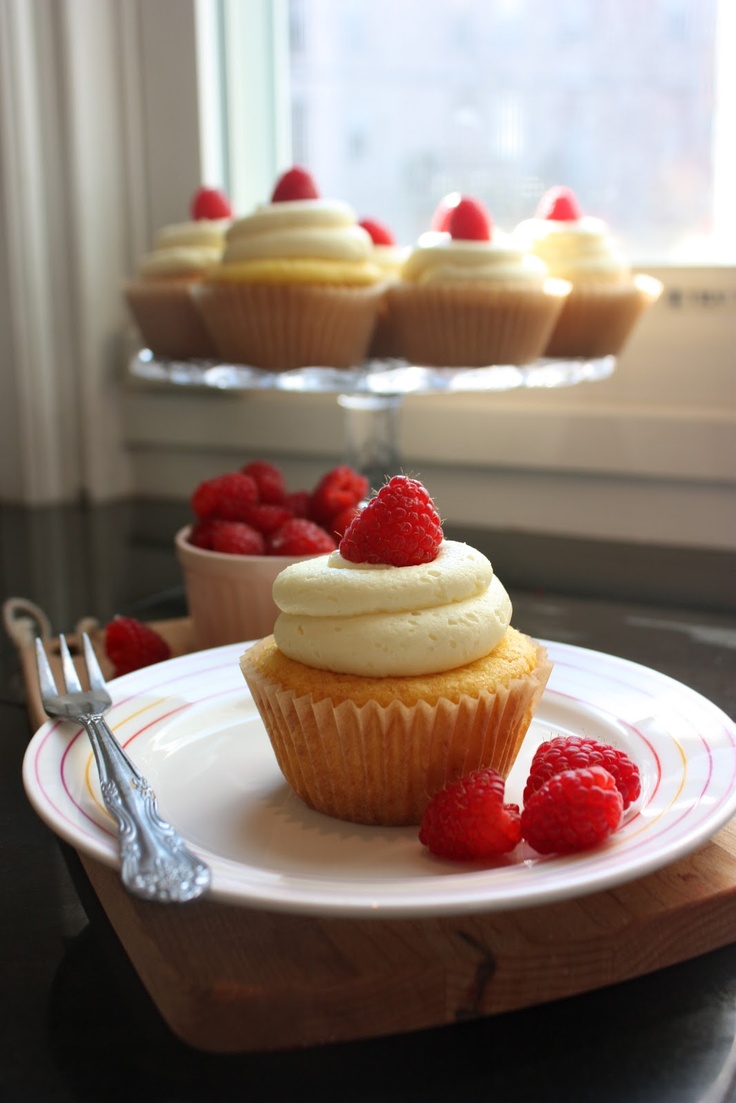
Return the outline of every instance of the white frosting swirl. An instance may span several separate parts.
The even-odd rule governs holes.
[[[601,219],[586,215],[578,220],[528,219],[518,225],[514,233],[522,247],[529,249],[547,265],[550,275],[572,281],[582,278],[593,278],[610,280],[629,279],[630,267],[622,251]]]
[[[405,567],[350,563],[337,552],[293,564],[280,573],[273,586],[273,598],[281,611],[274,628],[275,643],[285,655],[306,665],[335,672],[374,677],[424,675],[454,669],[489,654],[504,635],[511,619],[511,601],[487,558],[468,544],[445,540],[433,562]]]
[[[455,240],[445,233],[429,233],[422,236],[403,266],[402,276],[404,280],[420,284],[456,282],[500,282],[542,287],[548,272],[543,262],[523,249],[508,236],[497,235],[497,241]]]
[[[357,224],[355,213],[347,204],[335,200],[312,199],[279,202],[261,205],[251,214],[234,222],[228,233],[223,263],[228,264],[267,258],[303,258],[348,261],[366,261],[371,257],[372,241],[369,234]]]
[[[145,278],[158,278],[201,273],[218,263],[222,255],[229,220],[201,220],[172,224],[160,230],[155,240],[153,250],[142,258],[139,267],[139,274]]]

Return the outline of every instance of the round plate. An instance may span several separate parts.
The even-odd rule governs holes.
[[[434,858],[418,841],[417,829],[360,826],[326,817],[307,808],[285,784],[237,662],[246,644],[231,645],[180,657],[112,681],[113,706],[107,716],[118,738],[157,792],[161,811],[212,866],[212,897],[250,907],[317,915],[423,917],[517,908],[563,900],[614,886],[659,868],[703,845],[736,811],[736,725],[715,705],[685,686],[650,669],[596,652],[544,641],[556,666],[507,786],[507,799],[519,803],[530,759],[538,743],[557,734],[583,734],[625,749],[640,767],[643,793],[621,827],[604,846],[569,857],[540,857],[523,843],[509,856],[494,863],[454,863]],[[92,755],[85,735],[72,724],[47,723],[33,736],[24,760],[23,777],[28,797],[43,820],[61,837],[84,854],[112,866],[118,865],[114,825],[103,807]]]

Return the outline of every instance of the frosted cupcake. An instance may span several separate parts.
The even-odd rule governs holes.
[[[142,258],[135,279],[126,285],[124,292],[129,307],[146,345],[157,357],[178,359],[214,358],[217,354],[216,347],[189,295],[190,288],[201,280],[208,270],[220,261],[224,249],[225,235],[232,213],[229,201],[220,190],[202,187],[196,192],[192,202],[190,221],[169,225],[159,232],[152,250]]]
[[[269,203],[261,205],[250,215],[235,222],[229,229],[222,263],[211,271],[194,296],[206,325],[224,360],[275,370],[314,366],[345,368],[360,364],[366,355],[382,293],[382,274],[371,258],[372,246],[369,234],[358,225],[353,211],[346,203],[320,198],[311,175],[296,167],[280,178]]]
[[[570,188],[557,187],[549,190],[541,199],[534,218],[523,221],[515,230],[515,236],[522,247],[530,250],[546,264],[550,274],[569,281],[572,288],[545,350],[545,354],[552,357],[597,357],[620,352],[640,316],[660,295],[663,285],[653,277],[633,274],[629,262],[603,220],[583,214],[576,197]]]
[[[419,823],[428,799],[445,784],[475,769],[491,766],[508,776],[552,669],[544,649],[510,626],[511,601],[486,556],[465,544],[444,540],[440,520],[426,490],[417,481],[397,475],[373,498],[347,530],[338,551],[285,569],[277,578],[272,593],[280,612],[272,635],[250,647],[241,658],[241,668],[263,720],[284,777],[306,804],[333,817],[361,823],[391,825]]]
[[[519,247],[509,236],[494,230],[491,219],[480,201],[455,195],[456,202],[447,209],[442,223],[447,230],[423,235],[403,266],[400,281],[388,290],[389,309],[405,356],[414,363],[433,366],[472,367],[505,364],[522,364],[535,360],[544,350],[570,286],[563,281],[549,279],[544,263]]]

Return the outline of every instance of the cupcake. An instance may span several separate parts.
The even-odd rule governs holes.
[[[444,208],[441,224],[447,229],[424,234],[403,265],[399,282],[388,289],[389,310],[405,356],[414,363],[433,366],[466,367],[527,363],[542,355],[570,286],[563,281],[549,279],[544,263],[522,250],[509,236],[493,229],[490,217],[479,201],[455,195],[456,202]]]
[[[396,475],[371,500],[348,527],[336,552],[285,568],[274,582],[273,597],[280,611],[272,635],[251,646],[241,657],[241,668],[263,720],[282,773],[293,790],[312,808],[331,816],[357,823],[392,825],[418,824],[429,798],[450,781],[479,768],[491,767],[508,776],[552,669],[544,648],[510,626],[511,601],[487,558],[468,545],[444,539],[440,519],[425,488],[415,480]]]
[[[403,263],[406,258],[408,249],[398,246],[393,232],[384,224],[372,218],[360,220],[359,225],[367,231],[372,241],[371,258],[381,271],[386,287],[398,281]],[[400,344],[390,318],[386,293],[384,292],[368,352],[369,359],[379,359],[396,358],[402,355]]]
[[[229,201],[220,190],[202,187],[196,192],[192,202],[190,221],[166,226],[159,232],[151,252],[142,258],[136,278],[126,285],[124,292],[129,307],[146,345],[156,356],[175,359],[212,358],[217,355],[217,350],[188,292],[222,256],[226,231],[232,213]]]
[[[346,203],[320,198],[310,174],[296,167],[280,177],[269,203],[261,205],[251,215],[235,221],[228,232],[222,263],[210,271],[195,293],[195,301],[223,359],[276,371],[316,365],[343,369],[361,364],[366,355],[382,294],[382,274],[371,258],[372,243],[369,234],[358,225],[354,213]]]
[[[515,230],[515,236],[522,247],[530,250],[546,264],[551,275],[570,281],[572,287],[545,349],[545,355],[552,357],[596,357],[619,354],[640,316],[660,295],[663,285],[651,276],[633,274],[627,259],[602,219],[583,214],[575,194],[567,187],[554,187],[541,198],[534,218],[523,221]]]

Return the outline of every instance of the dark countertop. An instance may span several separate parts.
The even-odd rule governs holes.
[[[0,911],[2,1008],[0,1015],[0,1098],[7,1101],[200,1100],[288,1100],[302,1096],[343,1101],[513,1100],[612,1103],[703,1103],[736,1099],[736,929],[732,945],[654,974],[546,1006],[405,1036],[278,1054],[219,1057],[195,1053],[173,1038],[152,1006],[93,896],[73,853],[62,847],[29,807],[21,783],[21,762],[30,734],[16,656],[5,633],[0,633],[0,732],[4,757],[0,776],[0,857],[4,890]],[[156,510],[157,522],[129,507],[27,511],[0,509],[0,599],[23,595],[47,611],[55,631],[70,630],[80,617],[92,613],[104,620],[118,611],[150,619],[184,615],[184,600],[168,534],[175,531],[177,507]],[[618,586],[615,599],[527,588],[513,580],[514,624],[531,634],[621,656],[666,673],[702,693],[731,716],[736,716],[736,613],[648,600],[641,591],[627,597]],[[723,608],[733,610],[732,595],[724,595]]]

